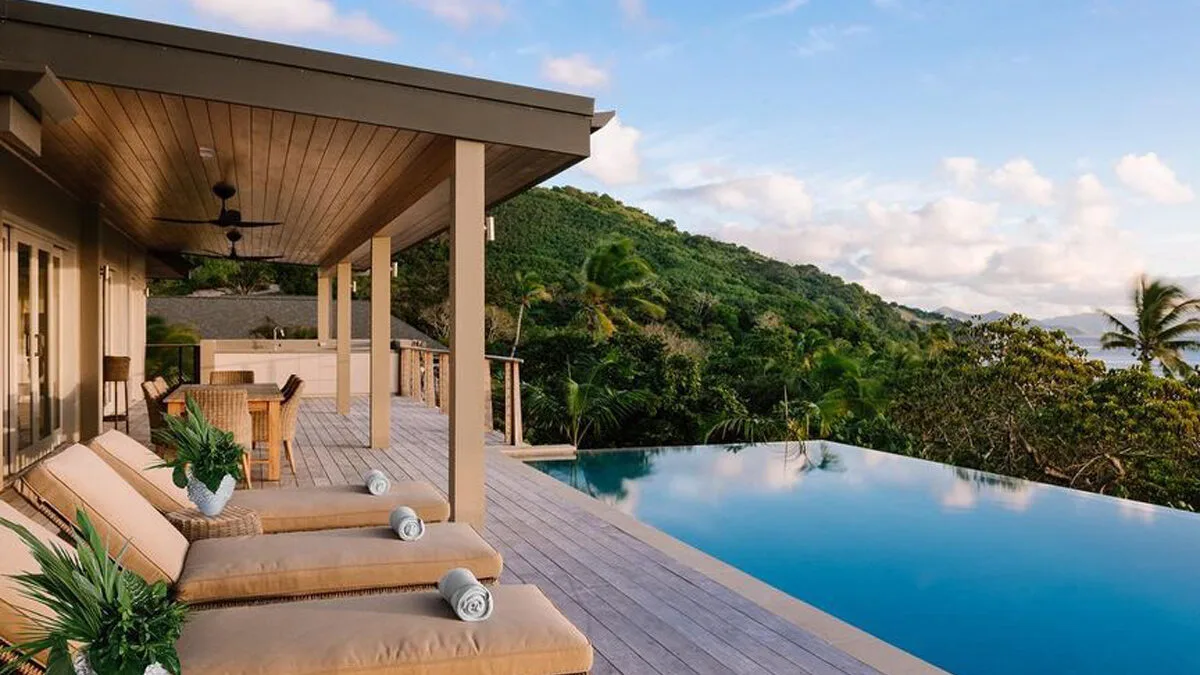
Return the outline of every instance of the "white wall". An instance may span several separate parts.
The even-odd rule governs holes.
[[[216,370],[254,370],[256,382],[275,382],[282,386],[290,375],[294,374],[305,380],[305,396],[336,396],[336,353],[331,351],[296,353],[262,351],[242,352],[218,352],[214,356],[213,365]],[[355,395],[368,395],[370,390],[370,355],[366,352],[352,352],[351,357],[351,393]],[[398,391],[399,382],[398,378],[399,356],[392,352],[390,369],[392,392]]]

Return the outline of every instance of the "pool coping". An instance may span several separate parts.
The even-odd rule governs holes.
[[[897,647],[782,591],[611,506],[517,460],[497,452],[496,457],[521,465],[534,481],[567,500],[681,563],[688,566],[783,619],[815,635],[838,649],[887,675],[951,675],[945,671]]]

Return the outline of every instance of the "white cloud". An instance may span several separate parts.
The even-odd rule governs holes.
[[[1179,180],[1174,171],[1159,158],[1156,153],[1151,152],[1140,156],[1130,154],[1123,157],[1116,163],[1115,170],[1118,177],[1128,187],[1160,203],[1167,204],[1178,204],[1192,201],[1195,196],[1192,188]]]
[[[592,135],[592,154],[579,168],[607,185],[618,185],[636,182],[640,178],[641,157],[639,147],[641,133],[638,129],[623,124],[619,117],[614,117],[604,128]]]
[[[610,75],[606,69],[596,64],[585,54],[577,53],[572,55],[561,57],[545,57],[542,62],[541,69],[542,76],[551,82],[579,89],[593,89],[606,87],[610,81]]]
[[[870,28],[862,25],[839,26],[829,25],[812,27],[808,31],[806,39],[795,47],[797,55],[804,57],[809,57],[834,51],[838,48],[843,38],[861,35],[870,32]]]
[[[690,187],[678,188],[663,191],[660,196],[673,201],[683,201],[696,200],[720,211],[738,212],[751,215],[762,224],[776,226],[795,227],[810,219],[813,211],[813,201],[803,181],[793,175],[780,172],[771,172],[745,177],[739,177],[713,181]]]
[[[947,157],[942,160],[941,166],[944,172],[950,176],[957,187],[965,189],[974,189],[981,169],[978,159],[971,157]]]
[[[427,11],[440,19],[460,28],[467,28],[478,22],[502,22],[507,16],[507,7],[499,0],[408,0],[413,4]]]
[[[781,0],[783,1],[747,15],[747,19],[761,19],[785,15],[793,13],[802,7],[808,4],[808,0]]]
[[[1040,175],[1032,163],[1024,158],[1017,158],[1009,161],[992,173],[989,179],[994,186],[1018,198],[1030,203],[1041,206],[1047,206],[1052,204],[1054,200],[1054,185],[1050,180]]]
[[[193,7],[201,13],[254,30],[275,33],[298,33],[325,34],[371,42],[387,42],[394,39],[391,33],[361,11],[340,12],[332,0],[190,0]]]

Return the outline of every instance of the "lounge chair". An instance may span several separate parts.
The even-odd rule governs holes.
[[[236,491],[230,503],[258,512],[266,533],[292,532],[386,525],[391,510],[399,505],[409,506],[428,524],[447,520],[450,513],[449,504],[433,486],[423,481],[392,481],[391,489],[386,495],[373,496],[362,486],[338,486]],[[134,439],[116,430],[111,430],[91,440],[89,446],[161,513],[193,508],[184,489],[174,486],[169,469],[148,469],[160,459],[149,449]]]
[[[594,656],[586,637],[572,625],[534,585],[493,586],[494,613],[486,622],[458,622],[436,592],[418,592],[197,611],[190,615],[177,645],[183,672],[192,675],[310,675],[330,673],[385,675],[495,675],[499,674],[562,675],[588,672]],[[0,643],[17,644],[27,636],[32,615],[47,615],[50,609],[22,595],[9,575],[37,571],[38,567],[26,547],[7,527],[0,531]],[[70,547],[7,503],[0,502],[0,517],[21,524],[44,541]]]
[[[156,509],[89,448],[76,444],[40,463],[22,479],[21,493],[63,529],[74,527],[74,515],[80,508],[89,515],[115,555],[124,541],[130,544],[123,560],[127,567],[150,581],[163,580],[173,585],[176,596],[189,604],[208,605],[433,586],[446,570],[464,566],[482,580],[498,579],[502,564],[500,555],[468,524],[452,523],[430,524],[421,540],[404,543],[388,527],[362,528],[207,539],[190,543]]]

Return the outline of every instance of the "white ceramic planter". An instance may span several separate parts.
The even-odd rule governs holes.
[[[75,654],[72,661],[76,675],[100,675],[91,668],[85,652],[81,651]],[[143,675],[171,675],[166,669],[158,663],[154,663],[147,667],[144,671]]]
[[[189,480],[187,488],[187,493],[189,498],[201,513],[210,517],[214,517],[220,514],[233,495],[236,485],[236,480],[230,475],[225,475],[218,489],[214,494],[206,485],[189,474]]]

